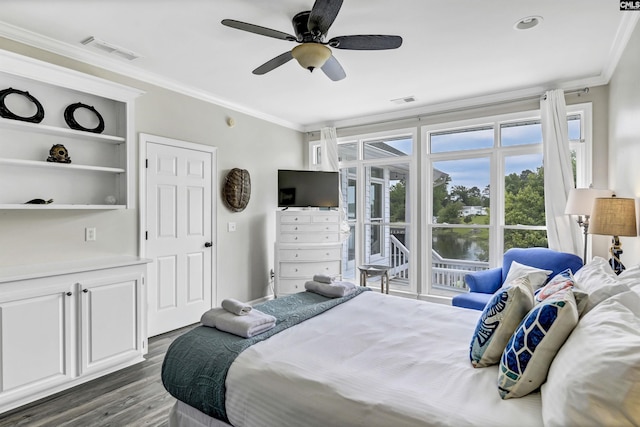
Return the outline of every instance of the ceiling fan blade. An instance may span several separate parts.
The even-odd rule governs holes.
[[[310,32],[315,35],[326,34],[336,18],[344,0],[316,0],[310,13],[307,26]]]
[[[402,45],[402,37],[391,35],[351,35],[347,36],[340,36],[332,38],[327,44],[332,47],[339,49],[362,50],[377,50],[396,49]]]
[[[325,63],[321,68],[324,73],[332,80],[337,81],[344,79],[346,75],[345,71],[335,57],[332,55]]]
[[[290,51],[288,51],[268,61],[254,70],[253,69],[253,74],[260,75],[266,74],[268,72],[290,61],[293,57]]]
[[[290,41],[296,41],[296,37],[290,34],[264,27],[252,24],[230,19],[225,19],[220,22],[226,26],[237,29],[261,35],[271,37],[278,39]]]

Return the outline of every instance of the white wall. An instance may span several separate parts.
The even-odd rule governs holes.
[[[609,120],[609,178],[610,188],[614,190],[619,197],[631,197],[640,198],[640,50],[640,26],[637,26],[630,39],[610,82]],[[621,237],[623,248],[622,262],[628,267],[640,263],[640,240],[636,237]],[[640,213],[637,202],[636,211]]]
[[[136,101],[135,110],[136,119],[135,128],[136,134],[143,132],[217,147],[219,189],[215,189],[218,219],[217,236],[217,262],[218,304],[222,299],[231,297],[246,301],[260,298],[269,293],[269,270],[273,268],[273,243],[275,236],[275,218],[278,168],[296,169],[304,166],[304,137],[301,133],[168,90],[0,38],[0,48],[43,60],[138,88],[147,92]],[[138,255],[137,241],[138,231],[137,209],[123,211],[86,212],[80,211],[0,211],[0,266],[24,265],[27,270],[29,264],[92,258],[117,254]],[[246,169],[251,173],[252,193],[249,204],[243,212],[235,213],[226,208],[220,196],[221,186],[228,171],[235,167]],[[84,242],[84,227],[97,227],[97,242]],[[227,222],[236,222],[237,232],[227,232]],[[234,117],[235,126],[231,128],[225,123],[228,117]]]

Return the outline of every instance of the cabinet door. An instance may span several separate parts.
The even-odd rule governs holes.
[[[117,276],[107,276],[99,280],[83,281],[79,283],[80,307],[80,369],[81,375],[105,369],[122,363],[129,359],[141,358],[142,352],[141,321],[141,297],[142,273]]]
[[[0,301],[0,386],[2,401],[6,402],[23,397],[36,391],[55,386],[67,381],[74,375],[71,369],[71,319],[73,296],[70,291],[70,285],[51,286],[28,295],[2,297]]]

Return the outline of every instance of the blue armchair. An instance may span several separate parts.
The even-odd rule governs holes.
[[[464,280],[470,290],[468,293],[458,295],[452,298],[452,305],[472,309],[483,310],[486,304],[497,290],[501,287],[505,280],[512,262],[515,261],[521,264],[552,271],[550,278],[568,268],[574,273],[583,266],[582,259],[574,254],[560,252],[545,248],[537,247],[533,248],[513,248],[504,253],[503,266],[481,271],[471,272],[465,275]]]

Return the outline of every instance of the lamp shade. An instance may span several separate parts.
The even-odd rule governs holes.
[[[331,50],[325,46],[319,43],[308,42],[299,45],[293,48],[291,52],[292,55],[302,67],[311,71],[315,68],[322,67],[331,56]]]
[[[635,205],[635,199],[627,198],[609,197],[611,198],[596,198],[593,207],[589,232],[595,234],[617,236],[637,236]]]
[[[570,191],[565,209],[565,214],[572,215],[591,215],[595,198],[599,198],[611,197],[613,193],[611,190],[607,190],[590,188],[575,188]]]

